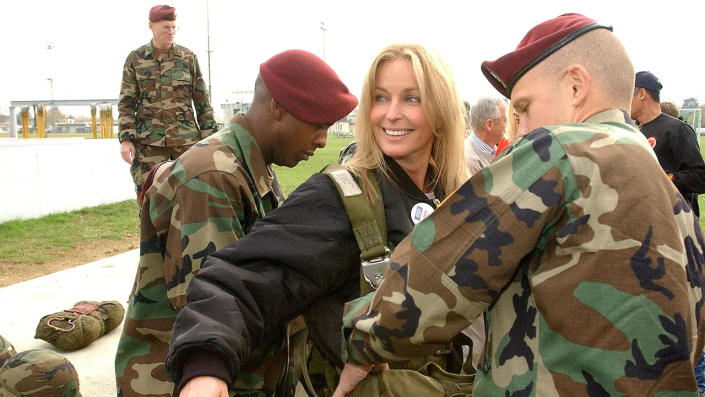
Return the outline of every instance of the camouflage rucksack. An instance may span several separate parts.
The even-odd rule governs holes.
[[[352,226],[361,254],[360,283],[360,297],[373,292],[381,283],[394,246],[387,241],[386,221],[381,192],[374,171],[368,174],[374,194],[380,202],[370,204],[352,172],[339,164],[330,164],[322,172],[329,177],[335,186]],[[449,373],[443,370],[443,355],[439,354],[417,359],[402,363],[393,363],[391,369],[378,374],[371,374],[349,395],[362,397],[389,396],[459,397],[472,395],[474,375],[462,375]],[[292,360],[302,375],[302,383],[309,395],[317,397],[331,396],[337,385],[339,371],[319,354],[305,330],[295,335],[292,341],[294,354]]]
[[[46,349],[34,349],[19,352],[7,361],[0,369],[0,397],[81,397],[79,390],[79,379],[75,368],[65,357],[53,351]]]

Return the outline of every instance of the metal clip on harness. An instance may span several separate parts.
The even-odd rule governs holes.
[[[390,262],[391,250],[385,246],[385,254],[382,256],[368,260],[363,259],[361,254],[361,265],[364,277],[371,287],[376,290],[381,284],[384,279],[384,273]]]

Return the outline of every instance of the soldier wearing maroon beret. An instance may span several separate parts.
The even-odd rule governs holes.
[[[177,29],[175,8],[167,5],[158,5],[151,8],[149,15],[149,28],[152,32],[152,40],[129,54],[124,65],[118,106],[120,151],[123,159],[131,165],[130,169],[138,199],[150,169],[162,161],[175,159],[199,140],[215,132],[217,128],[209,98],[208,90],[204,81],[196,55],[188,49],[173,42]]]
[[[565,14],[535,26],[527,33],[513,52],[481,65],[482,72],[500,93],[510,99],[519,117],[519,138],[488,166],[473,176],[417,227],[394,251],[380,288],[351,315],[348,360],[335,397],[349,393],[374,363],[404,360],[438,350],[484,313],[488,339],[475,375],[474,396],[609,396],[698,395],[692,369],[704,343],[699,325],[703,324],[705,244],[696,216],[662,170],[647,140],[631,123],[629,109],[634,87],[634,70],[627,53],[610,29],[580,14]]]
[[[227,127],[197,143],[177,159],[157,166],[143,196],[140,221],[140,260],[115,360],[115,369],[119,395],[123,397],[140,396],[170,396],[174,386],[167,375],[164,364],[169,346],[169,336],[177,314],[186,305],[186,292],[192,278],[199,270],[205,257],[245,236],[262,217],[282,204],[284,196],[272,168],[272,164],[291,167],[313,155],[315,150],[326,145],[328,128],[355,108],[357,101],[330,66],[313,54],[300,50],[290,50],[276,55],[260,65],[260,72],[255,81],[253,102],[247,112],[235,114]],[[254,352],[252,361],[244,360],[240,369],[243,381],[242,387],[253,393],[273,394],[282,372],[282,344],[275,344]],[[276,334],[282,336],[285,329],[276,329]]]

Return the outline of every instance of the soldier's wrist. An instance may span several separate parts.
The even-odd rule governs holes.
[[[181,372],[182,376],[178,383],[178,389],[180,390],[192,379],[201,376],[209,376],[219,378],[229,385],[234,383],[228,371],[228,367],[223,357],[219,354],[215,352],[207,350],[191,350],[188,355],[188,360],[183,362]]]

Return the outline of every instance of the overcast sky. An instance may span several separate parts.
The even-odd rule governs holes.
[[[217,117],[221,117],[220,104],[239,100],[234,91],[251,90],[260,64],[274,54],[290,48],[304,49],[322,56],[324,45],[321,22],[325,22],[325,58],[355,95],[359,95],[365,72],[377,52],[391,42],[418,42],[436,50],[451,67],[462,98],[471,101],[483,95],[498,95],[480,72],[481,61],[494,59],[513,49],[528,30],[537,23],[567,12],[579,12],[612,27],[627,49],[637,70],[651,70],[663,82],[662,99],[674,101],[680,106],[684,98],[696,97],[701,105],[705,100],[705,50],[705,0],[680,0],[656,2],[611,0],[573,1],[504,1],[384,0],[324,1],[290,0],[244,1],[210,0],[210,33],[212,96]],[[156,3],[136,0],[100,1],[3,0],[0,6],[0,30],[5,56],[0,65],[0,112],[6,113],[11,100],[50,99],[49,76],[54,79],[54,99],[118,98],[123,62],[130,51],[149,41],[148,10]],[[177,9],[177,42],[196,52],[208,83],[207,9],[205,0],[173,0],[169,3]],[[70,114],[89,114],[88,108],[64,108]]]

